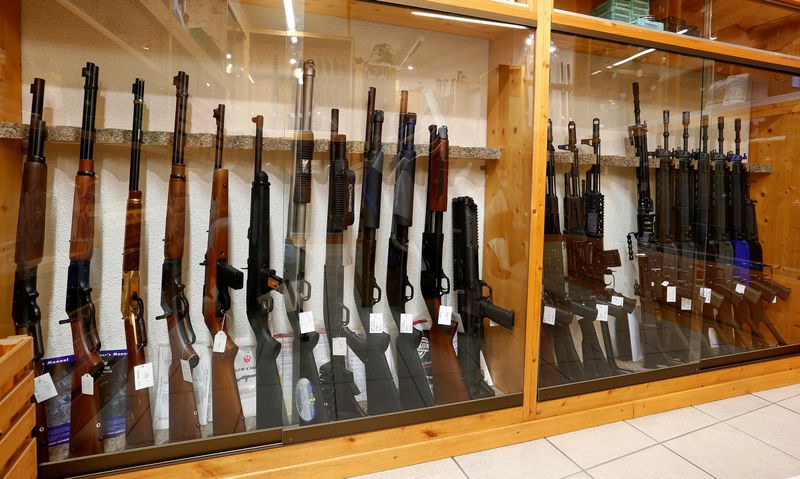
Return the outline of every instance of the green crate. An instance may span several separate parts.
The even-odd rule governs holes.
[[[631,22],[632,24],[652,29],[657,30],[663,31],[664,27],[663,23],[651,20],[647,18],[639,18]]]
[[[630,15],[626,13],[611,13],[604,15],[594,15],[600,18],[627,23],[631,23],[632,19]]]

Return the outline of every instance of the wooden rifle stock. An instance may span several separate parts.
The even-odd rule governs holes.
[[[224,123],[224,105],[219,105],[213,114],[217,120],[216,155],[215,168],[213,172],[211,206],[208,235],[208,247],[204,263],[205,269],[205,279],[203,299],[203,312],[205,323],[213,339],[220,331],[225,333],[225,346],[222,352],[212,352],[212,380],[213,424],[214,436],[246,431],[238,387],[235,375],[234,362],[239,348],[228,335],[227,312],[230,308],[229,288],[240,290],[243,286],[243,274],[228,264],[229,238],[228,185],[228,170],[222,168],[223,133]]]

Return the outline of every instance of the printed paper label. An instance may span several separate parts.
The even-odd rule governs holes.
[[[704,287],[700,288],[700,296],[704,299],[704,303],[706,304],[710,304],[711,302],[711,290],[712,289]]]
[[[182,359],[180,360],[181,364],[181,368],[182,374],[184,381],[191,383],[193,382],[192,377],[191,368],[188,360]]]
[[[544,306],[543,319],[543,323],[551,325],[555,325],[556,310],[549,306]]]
[[[621,307],[624,305],[624,298],[620,296],[612,296],[611,301],[613,305]]]
[[[94,379],[89,373],[82,375],[81,380],[81,386],[82,394],[87,395],[94,395]]]
[[[347,342],[345,337],[337,337],[332,339],[333,349],[333,356],[345,356],[347,352]]]
[[[305,334],[310,333],[315,331],[314,319],[312,311],[302,311],[299,315],[300,330],[301,334]]]
[[[215,335],[214,339],[212,351],[215,353],[223,353],[225,350],[225,348],[227,337],[226,333],[224,331],[220,331]],[[301,322],[302,325],[302,319]]]
[[[58,393],[51,376],[50,373],[45,373],[34,378],[34,395],[37,403],[40,403],[58,395]]]
[[[598,312],[597,316],[597,320],[600,321],[607,322],[608,320],[608,305],[606,304],[596,304],[596,308]]]
[[[681,298],[681,310],[684,311],[691,311],[692,309],[692,300],[687,298]]]
[[[669,286],[669,281],[667,280],[664,281],[660,284],[665,287]]]
[[[667,292],[666,299],[668,303],[675,303],[677,298],[676,291],[677,290],[675,286],[668,286],[667,288]]]
[[[154,376],[152,364],[148,362],[134,367],[134,378],[135,390],[152,387],[154,384]]]
[[[408,313],[402,313],[400,320],[400,334],[413,333],[413,315]],[[448,326],[451,323],[447,322]],[[441,312],[440,315],[441,318]]]
[[[443,305],[439,307],[438,319],[437,323],[440,325],[450,326],[451,324],[452,310],[452,306],[445,306]]]
[[[735,288],[736,293],[740,294],[744,294],[746,289],[745,285],[742,284],[738,282]]]
[[[373,334],[383,333],[383,317],[382,313],[370,313],[369,326],[369,332]]]

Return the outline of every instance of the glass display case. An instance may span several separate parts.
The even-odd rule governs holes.
[[[684,375],[726,365],[797,353],[796,318],[791,315],[798,265],[786,243],[793,235],[785,226],[794,215],[791,191],[794,107],[800,97],[800,85],[791,86],[796,77],[777,72],[565,34],[552,35],[550,113],[552,123],[547,178],[539,399],[548,399]]]
[[[18,330],[39,337],[40,474],[47,476],[90,472],[247,447],[322,438],[521,405],[522,399],[527,300],[534,31],[527,27],[366,2],[160,1],[105,2],[66,0],[54,2],[20,1],[21,80],[17,87],[23,105],[16,120],[0,124],[0,137],[26,159],[4,192],[4,201],[20,202],[17,240],[3,243],[18,254],[0,266],[14,295],[12,316]]]

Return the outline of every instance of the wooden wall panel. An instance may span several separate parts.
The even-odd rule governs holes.
[[[11,303],[14,272],[14,255],[21,174],[21,142],[14,140],[0,140],[0,164],[4,173],[0,176],[0,338],[14,334],[13,324],[10,320]],[[20,4],[19,0],[5,0],[0,7],[0,121],[21,122],[21,63]]]

